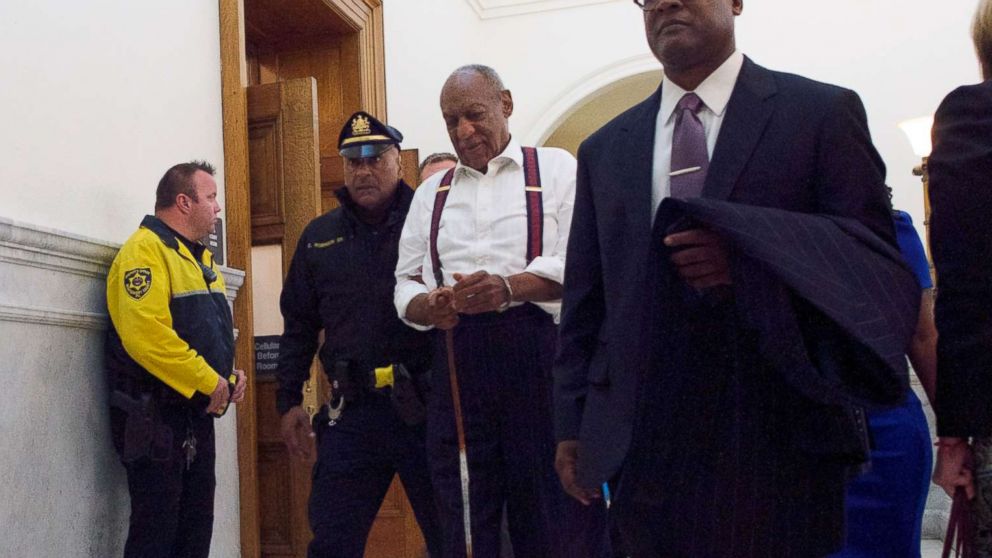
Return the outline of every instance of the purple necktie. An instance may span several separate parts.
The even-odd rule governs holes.
[[[696,113],[705,105],[695,93],[687,93],[679,101],[676,108],[677,116],[672,139],[670,178],[671,197],[681,199],[699,197],[703,189],[709,162],[705,130]]]

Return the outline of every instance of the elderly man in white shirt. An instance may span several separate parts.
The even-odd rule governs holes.
[[[464,556],[470,546],[474,556],[498,556],[500,518],[506,505],[511,542],[516,556],[550,557],[567,555],[598,556],[604,551],[602,506],[582,508],[566,497],[555,479],[551,403],[551,370],[556,344],[556,324],[575,187],[576,159],[559,148],[524,148],[509,135],[508,120],[514,107],[511,95],[493,69],[473,64],[454,70],[441,91],[440,108],[460,163],[448,172],[435,174],[417,189],[401,238],[396,275],[395,303],[399,316],[414,328],[446,330],[447,335],[438,334],[428,429],[428,451],[445,533],[445,557]],[[465,450],[468,471],[459,471],[459,446]],[[462,484],[465,477],[471,479],[465,495]]]

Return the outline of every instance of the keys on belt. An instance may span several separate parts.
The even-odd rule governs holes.
[[[339,421],[348,401],[359,399],[367,390],[379,390],[393,387],[395,381],[394,368],[392,364],[382,367],[378,367],[367,373],[355,370],[355,365],[349,361],[337,361],[334,366],[335,378],[331,380],[332,400],[327,407],[328,426],[335,426]]]
[[[196,448],[197,440],[193,432],[191,427],[187,427],[186,437],[181,446],[185,455],[186,465],[186,469],[189,470],[195,459],[197,451]]]

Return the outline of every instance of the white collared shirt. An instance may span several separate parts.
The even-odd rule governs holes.
[[[469,274],[481,270],[506,276],[526,271],[561,284],[563,280],[565,255],[574,202],[576,169],[576,159],[566,151],[556,148],[539,148],[538,153],[543,199],[543,255],[536,257],[528,266],[526,262],[528,225],[521,144],[511,138],[505,150],[489,162],[486,175],[458,163],[440,222],[437,243],[445,285],[454,285],[453,273]],[[399,316],[416,329],[430,329],[405,320],[407,307],[412,299],[435,288],[436,284],[429,249],[430,226],[436,191],[445,173],[439,172],[425,181],[416,191],[401,235],[396,273],[395,305]],[[542,309],[557,317],[561,302],[537,303]],[[420,276],[425,284],[412,280],[412,276]]]
[[[711,159],[726,112],[727,105],[731,96],[744,61],[743,53],[735,50],[726,61],[707,77],[694,91],[705,104],[697,114],[706,132],[708,154]],[[665,79],[661,88],[661,100],[656,122],[652,182],[652,222],[662,200],[670,195],[670,172],[672,140],[676,118],[675,111],[679,100],[688,92],[670,80]]]

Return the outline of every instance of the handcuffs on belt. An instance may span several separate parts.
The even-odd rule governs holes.
[[[328,426],[334,426],[339,422],[345,408],[349,391],[352,399],[359,399],[367,392],[389,389],[390,400],[402,420],[411,426],[422,423],[426,418],[426,408],[409,372],[403,364],[393,364],[375,368],[366,376],[360,373],[355,373],[354,364],[349,361],[337,361],[335,365],[335,379],[331,380],[332,398],[327,407]]]

